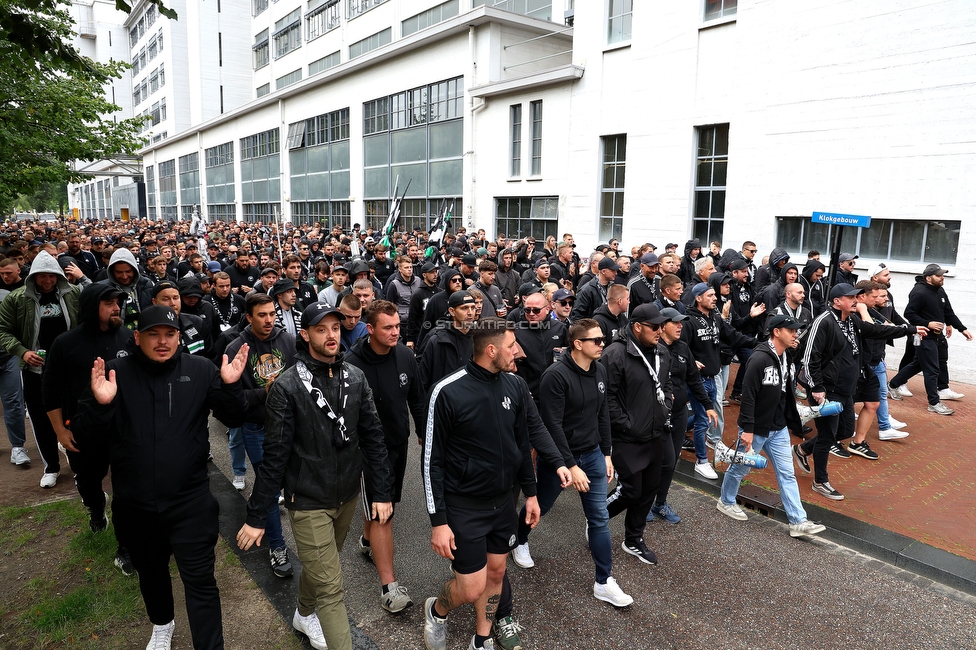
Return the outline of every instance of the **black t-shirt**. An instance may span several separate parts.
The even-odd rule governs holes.
[[[39,298],[40,320],[37,349],[49,350],[56,337],[68,330],[63,310],[56,291],[45,294],[40,294]]]

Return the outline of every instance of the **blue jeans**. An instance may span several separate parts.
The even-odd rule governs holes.
[[[879,431],[884,431],[892,429],[889,419],[889,413],[887,400],[888,392],[888,382],[885,363],[883,360],[878,364],[872,367],[879,380],[880,386],[880,403],[877,412],[877,419],[879,427]]]
[[[240,428],[245,449],[256,474],[263,461],[264,430],[262,425],[245,422]],[[286,544],[283,538],[280,513],[277,501],[271,507],[266,519],[265,535],[270,550],[285,548]]]
[[[790,435],[787,427],[780,430],[770,432],[767,437],[754,435],[752,446],[754,453],[758,453],[764,449],[774,469],[784,509],[791,524],[800,523],[808,518],[803,508],[795,475],[791,447]],[[721,502],[727,505],[734,505],[740,484],[751,468],[742,464],[735,464],[730,466],[724,478],[721,490]],[[739,449],[745,449],[740,443]]]
[[[229,440],[228,442],[232,466],[232,469],[234,477],[246,475],[246,466],[244,442],[240,426],[228,429]]]
[[[702,380],[706,393],[711,401],[708,405],[701,405],[694,396],[690,396],[690,402],[694,416],[693,422],[694,432],[694,438],[696,458],[700,461],[707,460],[705,440],[709,425],[706,411],[712,407],[716,397],[716,381],[714,377],[704,377],[703,375]]]
[[[24,447],[26,441],[25,418],[25,412],[22,381],[18,358],[12,356],[0,370],[0,401],[3,407],[3,414],[8,440],[12,447]]]
[[[718,425],[714,426],[709,426],[707,434],[708,439],[714,443],[722,440],[722,435],[724,431],[724,408],[722,404],[728,383],[729,373],[730,368],[729,365],[723,365],[719,373],[715,378],[715,385],[716,389],[713,401],[713,408],[716,412]]]
[[[598,446],[592,450],[575,457],[577,465],[586,475],[590,482],[589,491],[579,493],[585,517],[587,521],[589,546],[595,565],[595,581],[600,584],[605,584],[610,576],[612,565],[611,536],[609,530],[609,519],[606,502],[607,492],[606,459]],[[550,510],[563,489],[554,468],[539,457],[537,464],[537,499],[543,516]],[[526,543],[531,529],[525,523],[525,510],[524,505],[519,516],[518,545]]]

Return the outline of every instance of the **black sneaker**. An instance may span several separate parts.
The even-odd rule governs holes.
[[[848,450],[851,454],[855,454],[870,460],[876,460],[880,457],[877,453],[871,450],[867,442],[860,443],[852,443],[848,446]]]
[[[808,474],[811,473],[811,470],[808,457],[801,449],[800,445],[793,445],[792,448],[793,455],[796,460],[798,465],[802,471]]]
[[[106,530],[109,522],[106,512],[109,500],[109,495],[104,492],[104,502],[100,511],[93,510],[89,510],[90,521],[89,522],[90,530],[94,533],[98,533]]]
[[[285,578],[293,576],[293,569],[288,558],[287,548],[283,547],[281,549],[270,549],[270,563],[275,575],[280,578]]]
[[[732,402],[739,403],[741,402],[741,393],[732,393],[729,398]]]
[[[833,488],[829,482],[819,483],[814,482],[812,485],[812,490],[832,500],[839,501],[844,499],[844,495]]]
[[[120,546],[117,551],[114,561],[115,566],[120,569],[125,576],[132,576],[136,571],[130,557],[128,552],[125,548]]]
[[[654,552],[648,549],[642,538],[635,541],[623,541],[622,548],[625,552],[634,556],[644,563],[652,565],[656,565],[658,561],[657,557]]]
[[[830,449],[830,454],[843,459],[848,459],[851,457],[851,453],[846,449],[842,443],[834,443]]]
[[[686,436],[683,442],[681,449],[684,451],[695,451],[695,445],[693,439]]]

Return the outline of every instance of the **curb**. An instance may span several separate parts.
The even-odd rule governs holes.
[[[804,501],[804,506],[810,518],[827,526],[827,530],[818,536],[963,592],[976,596],[976,561],[969,560],[911,538]],[[778,493],[750,484],[742,484],[737,500],[752,510],[783,523],[788,521]],[[724,472],[719,472],[719,480],[709,481],[694,473],[694,464],[684,459],[679,459],[674,476],[681,483],[718,497]]]
[[[250,576],[285,622],[290,625],[297,600],[298,586],[298,578],[302,565],[294,549],[289,549],[289,558],[294,570],[294,576],[289,579],[278,578],[272,572],[265,547],[256,550],[242,551],[234,541],[246,515],[246,502],[239,491],[234,488],[231,482],[214,463],[209,463],[210,490],[219,503],[219,533],[227,542]],[[378,646],[349,619],[354,650],[379,650]],[[303,647],[311,648],[307,640],[303,638]]]

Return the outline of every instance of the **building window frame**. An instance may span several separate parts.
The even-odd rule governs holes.
[[[735,17],[737,13],[737,0],[704,0],[703,5],[703,22],[707,22]]]
[[[530,236],[534,237],[537,241],[544,241],[550,235],[558,238],[558,196],[529,196],[525,197],[494,197],[495,209],[494,215],[496,235],[503,233],[512,241]]]
[[[258,70],[270,64],[270,52],[269,29],[264,29],[255,36],[255,42],[252,47],[253,59],[253,69]]]
[[[599,228],[599,241],[621,240],[624,214],[627,134],[617,134],[601,137],[602,155],[601,194]]]
[[[347,20],[351,20],[387,2],[389,0],[348,0],[347,9]]]
[[[543,100],[535,100],[530,103],[531,137],[531,150],[530,175],[534,177],[538,177],[542,175],[542,140]]]
[[[301,7],[299,7],[275,23],[275,31],[272,36],[272,40],[274,44],[274,59],[280,58],[301,47],[302,43],[302,22]]]
[[[692,217],[692,236],[702,241],[723,241],[727,185],[727,175],[729,159],[729,139],[730,127],[729,123],[696,126],[696,162],[694,186],[694,203]]]
[[[632,39],[632,24],[634,0],[608,0],[607,5],[607,45],[615,45],[629,43]]]
[[[517,178],[521,176],[522,143],[522,104],[514,104],[510,106],[510,114],[509,127],[510,131],[509,154],[509,176],[513,178]]]

